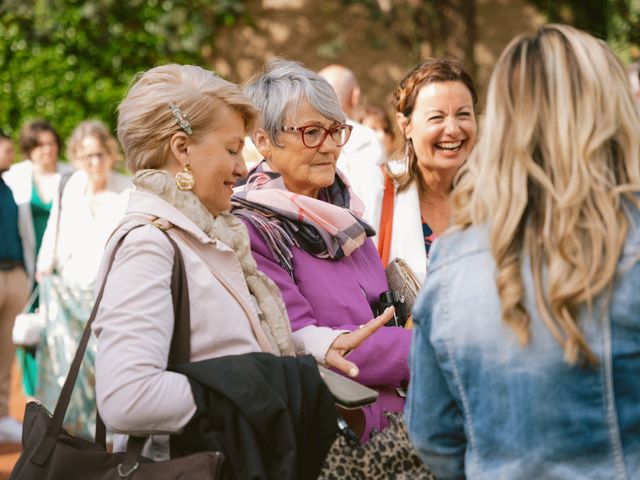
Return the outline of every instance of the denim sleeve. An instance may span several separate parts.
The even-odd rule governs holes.
[[[431,326],[434,321],[447,321],[443,316],[443,303],[447,300],[442,297],[438,282],[440,271],[429,277],[413,311],[415,325],[414,326],[410,357],[410,367],[411,379],[405,411],[405,417],[410,438],[419,456],[439,480],[464,478],[464,460],[466,445],[463,417],[450,391],[431,339]]]

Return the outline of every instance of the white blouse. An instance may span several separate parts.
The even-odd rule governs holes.
[[[49,271],[55,268],[65,279],[88,286],[94,282],[107,240],[125,213],[129,190],[133,187],[130,178],[114,173],[109,174],[107,189],[90,200],[86,193],[88,181],[86,173],[79,170],[71,176],[64,189],[60,205],[55,199],[43,239],[37,262],[37,271]],[[59,231],[57,231],[59,217]]]

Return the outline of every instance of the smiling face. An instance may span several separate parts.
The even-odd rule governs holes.
[[[473,106],[472,96],[469,90],[462,82],[454,81],[428,83],[421,88],[416,99],[415,106],[409,120],[399,114],[399,123],[407,139],[411,139],[420,170],[425,171],[439,170],[445,172],[455,172],[467,158],[476,140],[477,132],[477,126]]]
[[[86,172],[89,180],[95,186],[104,187],[108,179],[108,176],[115,162],[115,159],[96,136],[86,136],[80,142],[77,148],[77,158],[76,162],[79,168]]]
[[[217,215],[221,212],[230,210],[232,190],[238,178],[245,175],[247,171],[242,153],[246,131],[244,119],[238,113],[227,106],[223,106],[220,111],[220,118],[224,118],[224,122],[206,133],[196,142],[190,142],[187,151],[190,167],[195,180],[195,184],[192,191],[212,215]]]
[[[309,148],[304,145],[299,131],[281,132],[276,139],[281,146],[272,145],[265,132],[261,131],[256,136],[257,147],[265,157],[274,171],[281,174],[286,187],[292,192],[317,198],[320,189],[330,186],[335,181],[336,169],[336,163],[341,151],[329,134],[319,147]],[[293,112],[288,115],[285,127],[320,126],[328,129],[340,123],[328,119],[311,107],[308,103],[304,102]]]

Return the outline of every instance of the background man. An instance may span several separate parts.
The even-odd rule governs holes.
[[[364,202],[366,211],[381,203],[384,187],[384,178],[381,167],[387,160],[384,148],[375,131],[353,120],[355,110],[358,106],[361,92],[354,74],[351,70],[341,65],[334,64],[326,67],[317,72],[330,83],[337,95],[342,108],[348,119],[347,123],[354,126],[348,143],[343,147],[337,163],[338,168],[346,175],[354,192]],[[365,212],[365,217],[375,228],[379,223],[380,218],[371,218]]]
[[[14,200],[12,193],[0,175],[0,233],[0,290],[0,443],[19,443],[21,439],[21,423],[9,416],[9,405],[10,375],[15,356],[15,347],[12,342],[11,334],[15,318],[25,305],[29,292],[28,280],[24,267],[22,245],[18,229],[18,208]],[[14,159],[14,151],[11,139],[0,131],[0,174],[9,169]]]

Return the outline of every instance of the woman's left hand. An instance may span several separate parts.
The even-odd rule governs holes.
[[[336,368],[352,378],[356,377],[359,372],[358,367],[353,363],[344,358],[349,353],[360,345],[371,335],[386,324],[393,318],[395,310],[394,307],[388,307],[381,315],[362,325],[356,330],[352,332],[339,335],[330,346],[325,357],[325,365]]]

